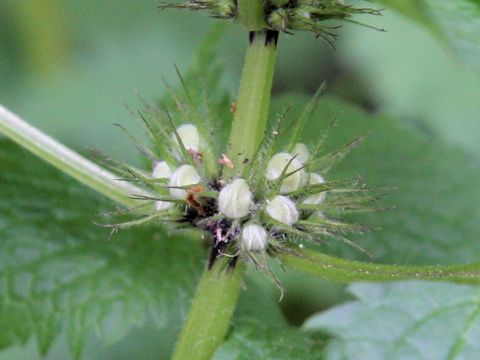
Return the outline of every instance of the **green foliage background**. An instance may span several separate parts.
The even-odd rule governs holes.
[[[398,186],[386,203],[398,205],[395,211],[369,216],[366,220],[385,229],[359,239],[381,263],[439,263],[479,261],[478,240],[479,197],[478,182],[480,93],[479,64],[480,3],[473,1],[381,1],[408,16],[403,17],[386,7],[385,16],[364,21],[387,30],[386,34],[355,26],[344,26],[335,52],[306,33],[281,37],[275,88],[274,110],[289,102],[300,106],[324,79],[328,79],[328,93],[306,133],[322,132],[334,116],[340,116],[340,127],[333,131],[329,144],[334,147],[354,135],[374,130],[367,142],[336,170],[336,175],[364,173],[373,184]],[[91,224],[98,213],[113,206],[9,143],[0,140],[0,246],[2,295],[8,293],[11,300],[0,303],[0,346],[15,345],[0,352],[0,359],[36,359],[38,346],[30,335],[36,333],[40,352],[53,344],[46,359],[66,359],[84,345],[84,359],[151,359],[168,357],[202,265],[202,248],[195,238],[164,243],[165,234],[148,230],[122,233],[109,243],[108,233]],[[176,84],[172,63],[186,71],[212,20],[199,14],[155,11],[155,1],[142,1],[4,0],[0,6],[0,101],[45,131],[78,150],[92,146],[118,158],[141,163],[134,147],[125,147],[126,137],[110,124],[120,122],[135,131],[139,129],[122,103],[138,108],[137,89],[145,98],[157,98],[165,92],[161,76]],[[296,328],[307,316],[348,298],[342,287],[290,271],[279,273],[288,293],[279,310],[274,289],[262,278],[252,273],[234,321],[234,333],[215,355],[215,359],[248,358],[292,358],[288,355],[304,353],[304,358],[320,358],[348,345],[342,337],[325,347],[326,335],[302,333]],[[235,95],[246,41],[243,29],[233,25],[220,44],[219,59],[225,67],[224,86]],[[475,331],[478,318],[478,289],[467,287],[460,291],[474,307],[461,309]],[[317,322],[316,327],[335,335],[337,318],[333,309]],[[372,302],[363,302],[362,292],[373,290],[383,300],[381,289],[353,290],[363,314],[371,315]],[[343,246],[335,246],[323,250],[349,257],[360,257]],[[389,325],[374,317],[380,329]],[[265,308],[258,319],[258,306],[261,302]],[[249,353],[238,353],[238,347],[249,348]],[[465,335],[472,328],[458,327]],[[375,344],[375,333],[367,339]]]

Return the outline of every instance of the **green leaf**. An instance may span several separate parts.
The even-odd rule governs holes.
[[[399,11],[417,21],[427,26],[453,46],[459,53],[466,62],[480,69],[480,2],[477,0],[424,0],[420,1],[416,0],[376,0],[377,2],[391,7]]]
[[[235,330],[224,344],[221,345],[212,358],[214,360],[238,360],[261,359],[291,360],[298,359],[312,360],[317,359],[323,359],[323,349],[325,341],[323,336],[316,336],[292,327],[271,327],[257,323],[256,325],[245,326]]]
[[[353,106],[332,98],[322,98],[318,109],[304,130],[304,142],[313,144],[330,125],[332,119],[338,118],[337,125],[331,130],[320,153],[325,153],[338,147],[359,136],[367,135],[366,140],[326,175],[327,182],[362,175],[369,188],[392,188],[385,198],[376,204],[380,207],[396,206],[393,210],[377,213],[362,214],[348,219],[357,223],[379,227],[383,229],[350,238],[372,253],[375,261],[389,263],[418,264],[457,263],[478,262],[480,258],[480,244],[478,240],[478,224],[476,219],[480,218],[480,188],[478,184],[480,173],[477,160],[461,150],[449,145],[418,129],[401,124],[386,116],[372,116]],[[340,244],[333,244],[320,250],[345,257],[365,259],[361,254]],[[278,100],[277,105],[288,102],[299,104],[307,102],[296,96],[285,96]],[[290,115],[295,116],[300,110],[295,108]]]
[[[168,236],[163,230],[150,228],[137,228],[133,231],[121,231],[109,240],[109,232],[93,222],[108,222],[108,217],[98,216],[102,212],[114,209],[115,205],[101,199],[95,194],[9,142],[0,139],[0,187],[2,195],[0,199],[0,329],[0,349],[15,344],[24,344],[35,334],[40,354],[46,354],[56,337],[65,329],[73,356],[79,359],[86,337],[96,331],[107,345],[119,340],[135,325],[142,325],[146,319],[153,319],[157,326],[178,330],[178,321],[184,314],[201,267],[201,243],[179,236]]]
[[[234,316],[233,323],[234,328],[238,328],[247,324],[256,324],[258,323],[269,324],[269,326],[284,327],[287,323],[280,309],[280,304],[279,299],[280,293],[270,280],[265,277],[262,273],[252,269],[247,273],[244,290],[241,292]]]
[[[233,322],[231,331],[227,339],[217,350],[212,359],[216,360],[267,359],[291,360],[296,359],[322,359],[323,350],[326,337],[320,334],[312,334],[288,325],[280,309],[278,299],[279,291],[260,274],[250,273],[247,279],[245,288],[240,297]]]
[[[358,283],[349,287],[350,291],[358,300],[337,307],[312,317],[306,321],[304,328],[311,330],[321,330],[333,335],[335,339],[331,340],[326,349],[326,359],[447,359],[477,359],[480,352],[480,287],[415,281],[382,284]]]

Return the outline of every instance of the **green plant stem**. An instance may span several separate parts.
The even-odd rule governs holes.
[[[246,26],[249,31],[259,31],[265,29],[267,26],[265,19],[264,2],[263,0],[238,0],[238,20]]]
[[[439,280],[473,284],[480,283],[480,264],[470,264],[411,266],[391,265],[371,263],[343,259],[309,250],[299,250],[296,254],[292,253],[284,253],[281,257],[282,263],[309,274],[330,280],[343,283],[350,283],[356,281],[369,281],[376,282],[402,280],[410,279]]]
[[[245,162],[251,161],[257,150],[265,131],[268,115],[274,69],[278,33],[271,31],[250,32],[250,41],[247,50],[239,90],[235,112],[228,145],[227,154],[235,166],[231,169],[227,169],[227,175],[237,175],[241,174]]]
[[[31,70],[39,74],[46,73],[59,67],[66,59],[69,55],[68,29],[64,21],[64,15],[59,1],[53,0],[24,0],[15,3],[15,16],[18,28],[19,37],[24,49],[24,57]]]
[[[230,259],[219,259],[212,269],[206,269],[202,276],[173,356],[174,360],[209,360],[217,347],[223,342],[228,330],[231,318],[235,309],[244,273],[244,265],[238,262],[233,272],[225,270],[226,262]],[[250,33],[250,39],[241,80],[236,112],[233,120],[228,149],[228,154],[234,165],[233,171],[230,175],[241,174],[245,164],[244,159],[252,159],[261,141],[266,126],[275,59],[277,37],[278,33],[262,31]]]
[[[129,197],[133,195],[139,195],[150,196],[147,192],[127,182],[119,180],[118,177],[78,154],[44,133],[30,125],[19,117],[0,105],[0,132],[42,159],[64,172],[70,175],[82,183],[121,204],[127,206],[133,206],[138,205],[138,201]]]
[[[199,283],[191,305],[188,317],[181,332],[172,360],[191,360],[210,359],[215,350],[223,341],[228,331],[231,318],[235,309],[240,290],[244,272],[244,264],[238,263],[234,269],[227,269],[229,259],[222,259],[217,261],[211,269],[206,269]]]

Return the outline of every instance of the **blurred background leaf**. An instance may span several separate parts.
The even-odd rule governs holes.
[[[418,123],[430,131],[454,143],[465,146],[478,155],[480,150],[476,137],[480,130],[479,119],[480,109],[480,76],[478,71],[480,62],[480,2],[476,0],[406,1],[386,0],[385,3],[408,12],[409,17],[399,17],[387,8],[384,17],[371,19],[375,25],[385,28],[388,32],[383,37],[364,29],[347,29],[348,34],[341,43],[340,58],[355,67],[378,105],[378,110],[397,115],[400,120]],[[427,31],[428,27],[418,27],[408,19],[423,12],[435,21],[437,28],[443,26],[442,33]],[[475,66],[467,66],[459,60],[458,53],[470,64]],[[453,46],[461,48],[459,53],[451,50]],[[449,37],[445,40],[446,32]]]
[[[374,0],[379,3],[395,9],[429,28],[431,30],[457,51],[463,60],[480,70],[480,2],[476,0]]]
[[[147,98],[157,98],[165,92],[160,76],[165,76],[169,82],[175,83],[174,63],[184,70],[191,62],[194,52],[213,20],[199,14],[177,11],[157,11],[154,0],[140,0],[133,3],[121,3],[109,0],[79,2],[70,0],[3,0],[0,5],[0,100],[33,123],[70,145],[77,147],[92,146],[116,156],[131,160],[136,158],[133,146],[129,152],[123,147],[124,137],[111,123],[133,124],[130,114],[123,106],[124,102],[135,108],[139,105],[137,91]],[[410,21],[387,8],[383,17],[363,18],[367,23],[388,30],[384,33],[352,25],[342,28],[335,52],[308,34],[281,37],[280,41],[277,73],[274,85],[275,94],[296,90],[312,93],[323,80],[328,80],[328,91],[360,104],[371,111],[383,111],[394,115],[402,121],[416,122],[433,132],[478,154],[480,150],[475,135],[480,132],[480,124],[477,120],[480,109],[480,79],[478,73],[462,64],[438,37],[416,22]],[[221,59],[225,67],[224,84],[235,94],[246,38],[241,26],[232,26],[222,43]],[[50,65],[33,64],[34,53],[43,52],[52,61]],[[29,2],[33,8],[22,17]],[[50,27],[49,36],[42,34]]]

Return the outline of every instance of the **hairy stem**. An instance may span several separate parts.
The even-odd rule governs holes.
[[[173,356],[172,360],[185,360],[210,359],[212,355],[218,346],[224,339],[229,327],[230,320],[234,312],[239,294],[244,272],[244,266],[240,263],[232,270],[226,269],[228,259],[222,259],[217,261],[211,269],[206,269],[199,283],[193,300],[190,309],[188,317],[184,325]]]
[[[227,154],[234,164],[234,168],[228,170],[230,175],[240,175],[245,163],[251,160],[255,154],[265,131],[268,115],[275,61],[278,33],[273,31],[250,32],[249,43],[246,54],[235,112],[228,145]]]
[[[267,26],[265,19],[264,2],[263,0],[238,0],[238,20],[246,26],[249,31],[257,31],[265,29]]]
[[[42,159],[64,172],[70,175],[82,183],[121,204],[127,206],[131,206],[138,205],[138,202],[129,197],[133,195],[142,195],[146,196],[150,195],[143,190],[127,182],[118,180],[118,177],[95,164],[57,141],[39,130],[33,127],[19,117],[0,105],[0,132],[31,152]]]
[[[228,147],[228,155],[235,165],[229,175],[241,174],[245,164],[255,153],[262,139],[267,120],[274,67],[278,33],[268,31],[250,32],[250,39],[241,80],[237,104],[237,110],[234,116]],[[229,259],[218,260],[212,269],[206,269],[202,276],[174,353],[173,360],[207,360],[211,358],[215,350],[223,341],[228,331],[231,318],[235,309],[242,282],[244,271],[243,264],[238,263],[233,271],[222,270]]]
[[[392,265],[369,263],[338,258],[309,250],[301,250],[296,253],[284,253],[281,258],[283,263],[306,273],[338,282],[344,283],[348,283],[356,281],[368,281],[379,282],[411,279],[438,280],[475,284],[480,283],[480,263],[474,264],[411,266]]]

